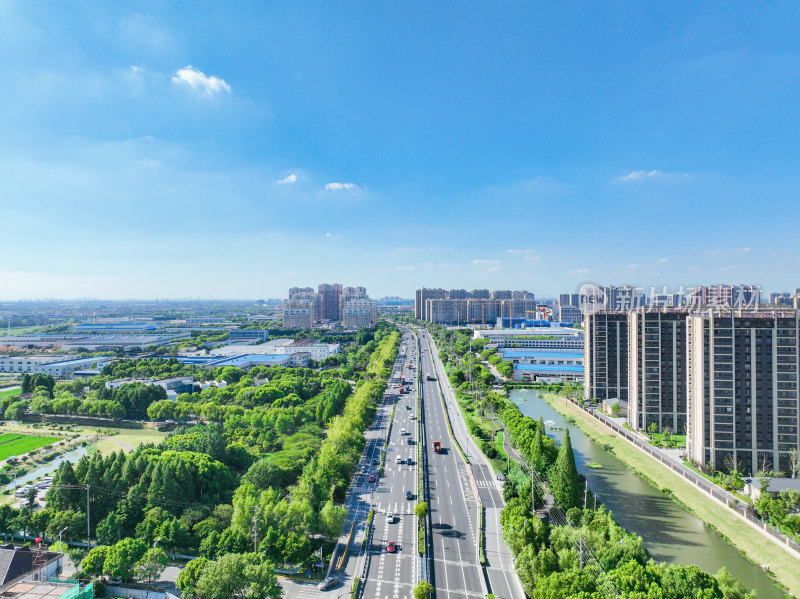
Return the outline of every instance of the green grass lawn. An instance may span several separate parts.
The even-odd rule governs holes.
[[[118,429],[120,433],[98,440],[95,444],[98,450],[104,455],[122,450],[127,454],[130,450],[128,447],[135,449],[145,443],[152,443],[157,444],[166,437],[170,433],[162,432],[149,428],[143,429]]]
[[[10,456],[20,456],[31,451],[60,440],[60,437],[40,436],[30,436],[26,435],[16,440],[12,440],[7,443],[0,445],[0,460],[6,459]]]
[[[0,399],[4,398],[5,397],[12,397],[18,395],[20,395],[21,391],[21,390],[17,389],[16,390],[4,391],[0,391]]]
[[[0,444],[4,444],[13,440],[21,438],[24,435],[13,433],[5,433],[0,435]]]
[[[677,447],[686,448],[686,435],[671,434],[671,440],[675,443]],[[663,438],[663,433],[657,433],[652,435],[653,444],[659,446],[661,445]]]
[[[0,327],[0,332],[3,335],[24,335],[33,333],[38,332],[45,328],[41,326],[27,326],[25,327],[13,327],[9,329]]]

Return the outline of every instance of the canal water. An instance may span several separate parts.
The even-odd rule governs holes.
[[[54,473],[62,462],[67,461],[75,463],[82,457],[87,454],[87,448],[83,446],[66,452],[28,472],[24,475],[1,487],[2,489],[13,490],[18,487],[22,486],[43,476]]]
[[[613,514],[618,523],[624,528],[641,536],[649,552],[655,560],[671,563],[694,564],[712,575],[724,566],[748,587],[757,590],[759,599],[779,599],[785,596],[769,579],[759,567],[749,562],[734,548],[692,514],[628,469],[624,463],[585,435],[577,427],[569,425],[570,436],[578,469],[587,479],[590,488]],[[563,430],[551,430],[553,426],[562,429],[567,426],[563,417],[540,398],[536,389],[511,390],[510,397],[525,416],[537,419],[541,416],[546,423],[548,435],[560,441],[563,435]],[[601,464],[601,468],[587,467],[587,463]]]

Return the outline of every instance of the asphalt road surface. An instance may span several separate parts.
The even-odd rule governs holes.
[[[401,351],[405,357],[401,376],[411,383],[411,392],[399,395],[399,387],[391,382],[387,393],[396,398],[395,411],[386,452],[383,476],[377,477],[377,466],[373,467],[377,482],[371,485],[368,502],[375,511],[372,531],[363,559],[367,560],[367,572],[365,578],[363,597],[379,599],[398,599],[411,597],[417,581],[417,527],[414,513],[417,497],[417,398],[416,367],[417,357],[416,340],[413,335],[406,333]],[[388,542],[394,542],[398,548],[395,553],[386,552]],[[406,499],[406,490],[411,490],[412,499]],[[391,523],[386,519],[390,512],[393,516]],[[391,414],[391,403],[387,408]]]

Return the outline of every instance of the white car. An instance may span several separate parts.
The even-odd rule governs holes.
[[[393,512],[388,512],[386,516],[387,523],[393,523],[395,517]]]
[[[402,464],[403,460],[401,456],[397,455],[399,456],[396,456],[396,463],[398,464]]]

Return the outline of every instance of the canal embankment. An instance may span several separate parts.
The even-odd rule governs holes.
[[[759,597],[775,596],[759,582],[753,570],[766,567],[769,573],[793,595],[800,596],[800,561],[732,512],[717,503],[682,477],[635,447],[588,414],[561,396],[548,393],[540,394],[534,391],[512,391],[512,398],[530,394],[543,399],[551,409],[570,421],[599,447],[609,449],[618,460],[653,486],[653,502],[658,503],[664,508],[664,501],[656,501],[657,497],[674,499],[673,505],[693,514],[735,547],[748,560],[738,565],[730,564],[730,555],[725,560],[724,565],[750,586],[759,591]],[[658,518],[636,524],[626,523],[626,514],[609,505],[622,525],[643,537],[647,544],[648,531],[645,525],[659,525]],[[675,538],[678,550],[684,544],[679,531],[670,535]],[[603,469],[587,468],[583,473],[589,478]],[[686,545],[682,553],[685,559],[692,552],[693,546]],[[613,497],[606,496],[603,500],[606,504],[613,503]],[[710,556],[707,551],[704,555],[697,555],[698,559],[705,559]],[[637,505],[637,510],[647,509],[647,506]],[[594,490],[597,485],[590,480],[590,485]],[[658,549],[650,551],[658,557]],[[525,412],[522,402],[519,407]],[[604,491],[596,489],[602,496]]]

